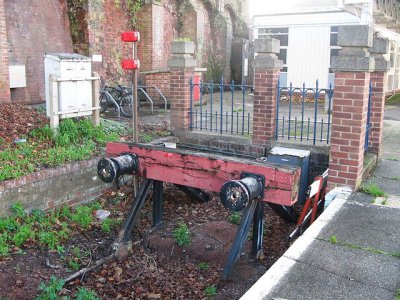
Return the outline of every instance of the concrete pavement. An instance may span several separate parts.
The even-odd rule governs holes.
[[[317,220],[260,279],[241,299],[245,300],[268,299],[368,299],[397,300],[400,296],[400,106],[387,107],[385,114],[384,143],[383,157],[371,177],[363,183],[367,185],[373,183],[380,187],[388,196],[375,201],[375,197],[359,192],[350,195],[345,193],[339,194],[332,203]]]

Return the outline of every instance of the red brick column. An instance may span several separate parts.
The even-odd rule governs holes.
[[[10,100],[9,74],[9,60],[8,53],[7,34],[5,16],[4,0],[0,0],[0,103],[5,102],[9,102]]]
[[[253,133],[252,140],[253,144],[265,145],[268,142],[273,141],[275,133],[276,103],[278,81],[280,73],[279,69],[275,70],[257,69],[256,68],[254,78],[254,99],[253,122]]]
[[[370,120],[371,126],[369,140],[369,152],[377,154],[379,158],[381,155],[382,147],[383,124],[385,97],[385,92],[387,84],[387,79],[386,72],[379,71],[371,73],[371,78],[373,93],[371,99],[371,111]]]
[[[194,74],[194,68],[196,65],[196,61],[193,57],[194,51],[194,42],[172,42],[172,56],[168,63],[170,68],[170,92],[171,130],[174,135],[183,137],[189,126],[190,92],[190,87],[189,83],[190,79]]]
[[[329,169],[329,180],[330,186],[343,185],[347,185],[353,187],[357,187],[361,181],[364,158],[364,150],[369,89],[370,73],[366,72],[337,72],[335,75],[335,80],[334,99],[332,109],[331,143]]]
[[[255,60],[254,95],[253,124],[252,144],[265,145],[274,141],[276,116],[276,103],[278,80],[283,62],[277,59],[276,53],[279,53],[279,49],[280,45],[279,40],[273,39],[260,39],[255,41],[255,50],[258,54]]]

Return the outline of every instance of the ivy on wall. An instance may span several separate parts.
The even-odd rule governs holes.
[[[89,53],[88,29],[87,18],[86,18],[88,11],[88,0],[67,0],[68,15],[70,26],[70,32],[74,51],[86,55],[90,54]]]

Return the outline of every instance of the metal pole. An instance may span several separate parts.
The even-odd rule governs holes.
[[[138,69],[134,69],[133,73],[132,88],[133,103],[132,104],[132,113],[133,135],[133,141],[134,143],[138,143],[138,106],[137,89],[138,73]],[[138,184],[139,180],[137,175],[136,174],[133,178],[134,192],[134,196],[136,197],[138,189]],[[133,59],[137,61],[137,42],[133,42]]]

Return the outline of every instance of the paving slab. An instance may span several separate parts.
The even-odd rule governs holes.
[[[346,278],[340,275],[333,273],[326,269],[308,265],[307,263],[298,262],[293,266],[288,274],[274,287],[270,293],[262,298],[252,298],[255,299],[281,299],[294,300],[327,299],[337,300],[340,299],[347,299],[363,300],[367,299],[386,300],[393,300],[395,296],[395,292],[375,286],[363,283],[353,278]]]
[[[358,196],[354,200],[344,204],[339,213],[335,216],[333,220],[326,225],[318,237],[325,240],[329,240],[331,236],[335,236],[338,240],[346,243],[363,247],[371,247],[385,252],[392,253],[400,252],[400,209],[357,202]],[[399,269],[399,277],[400,275],[400,267]]]

